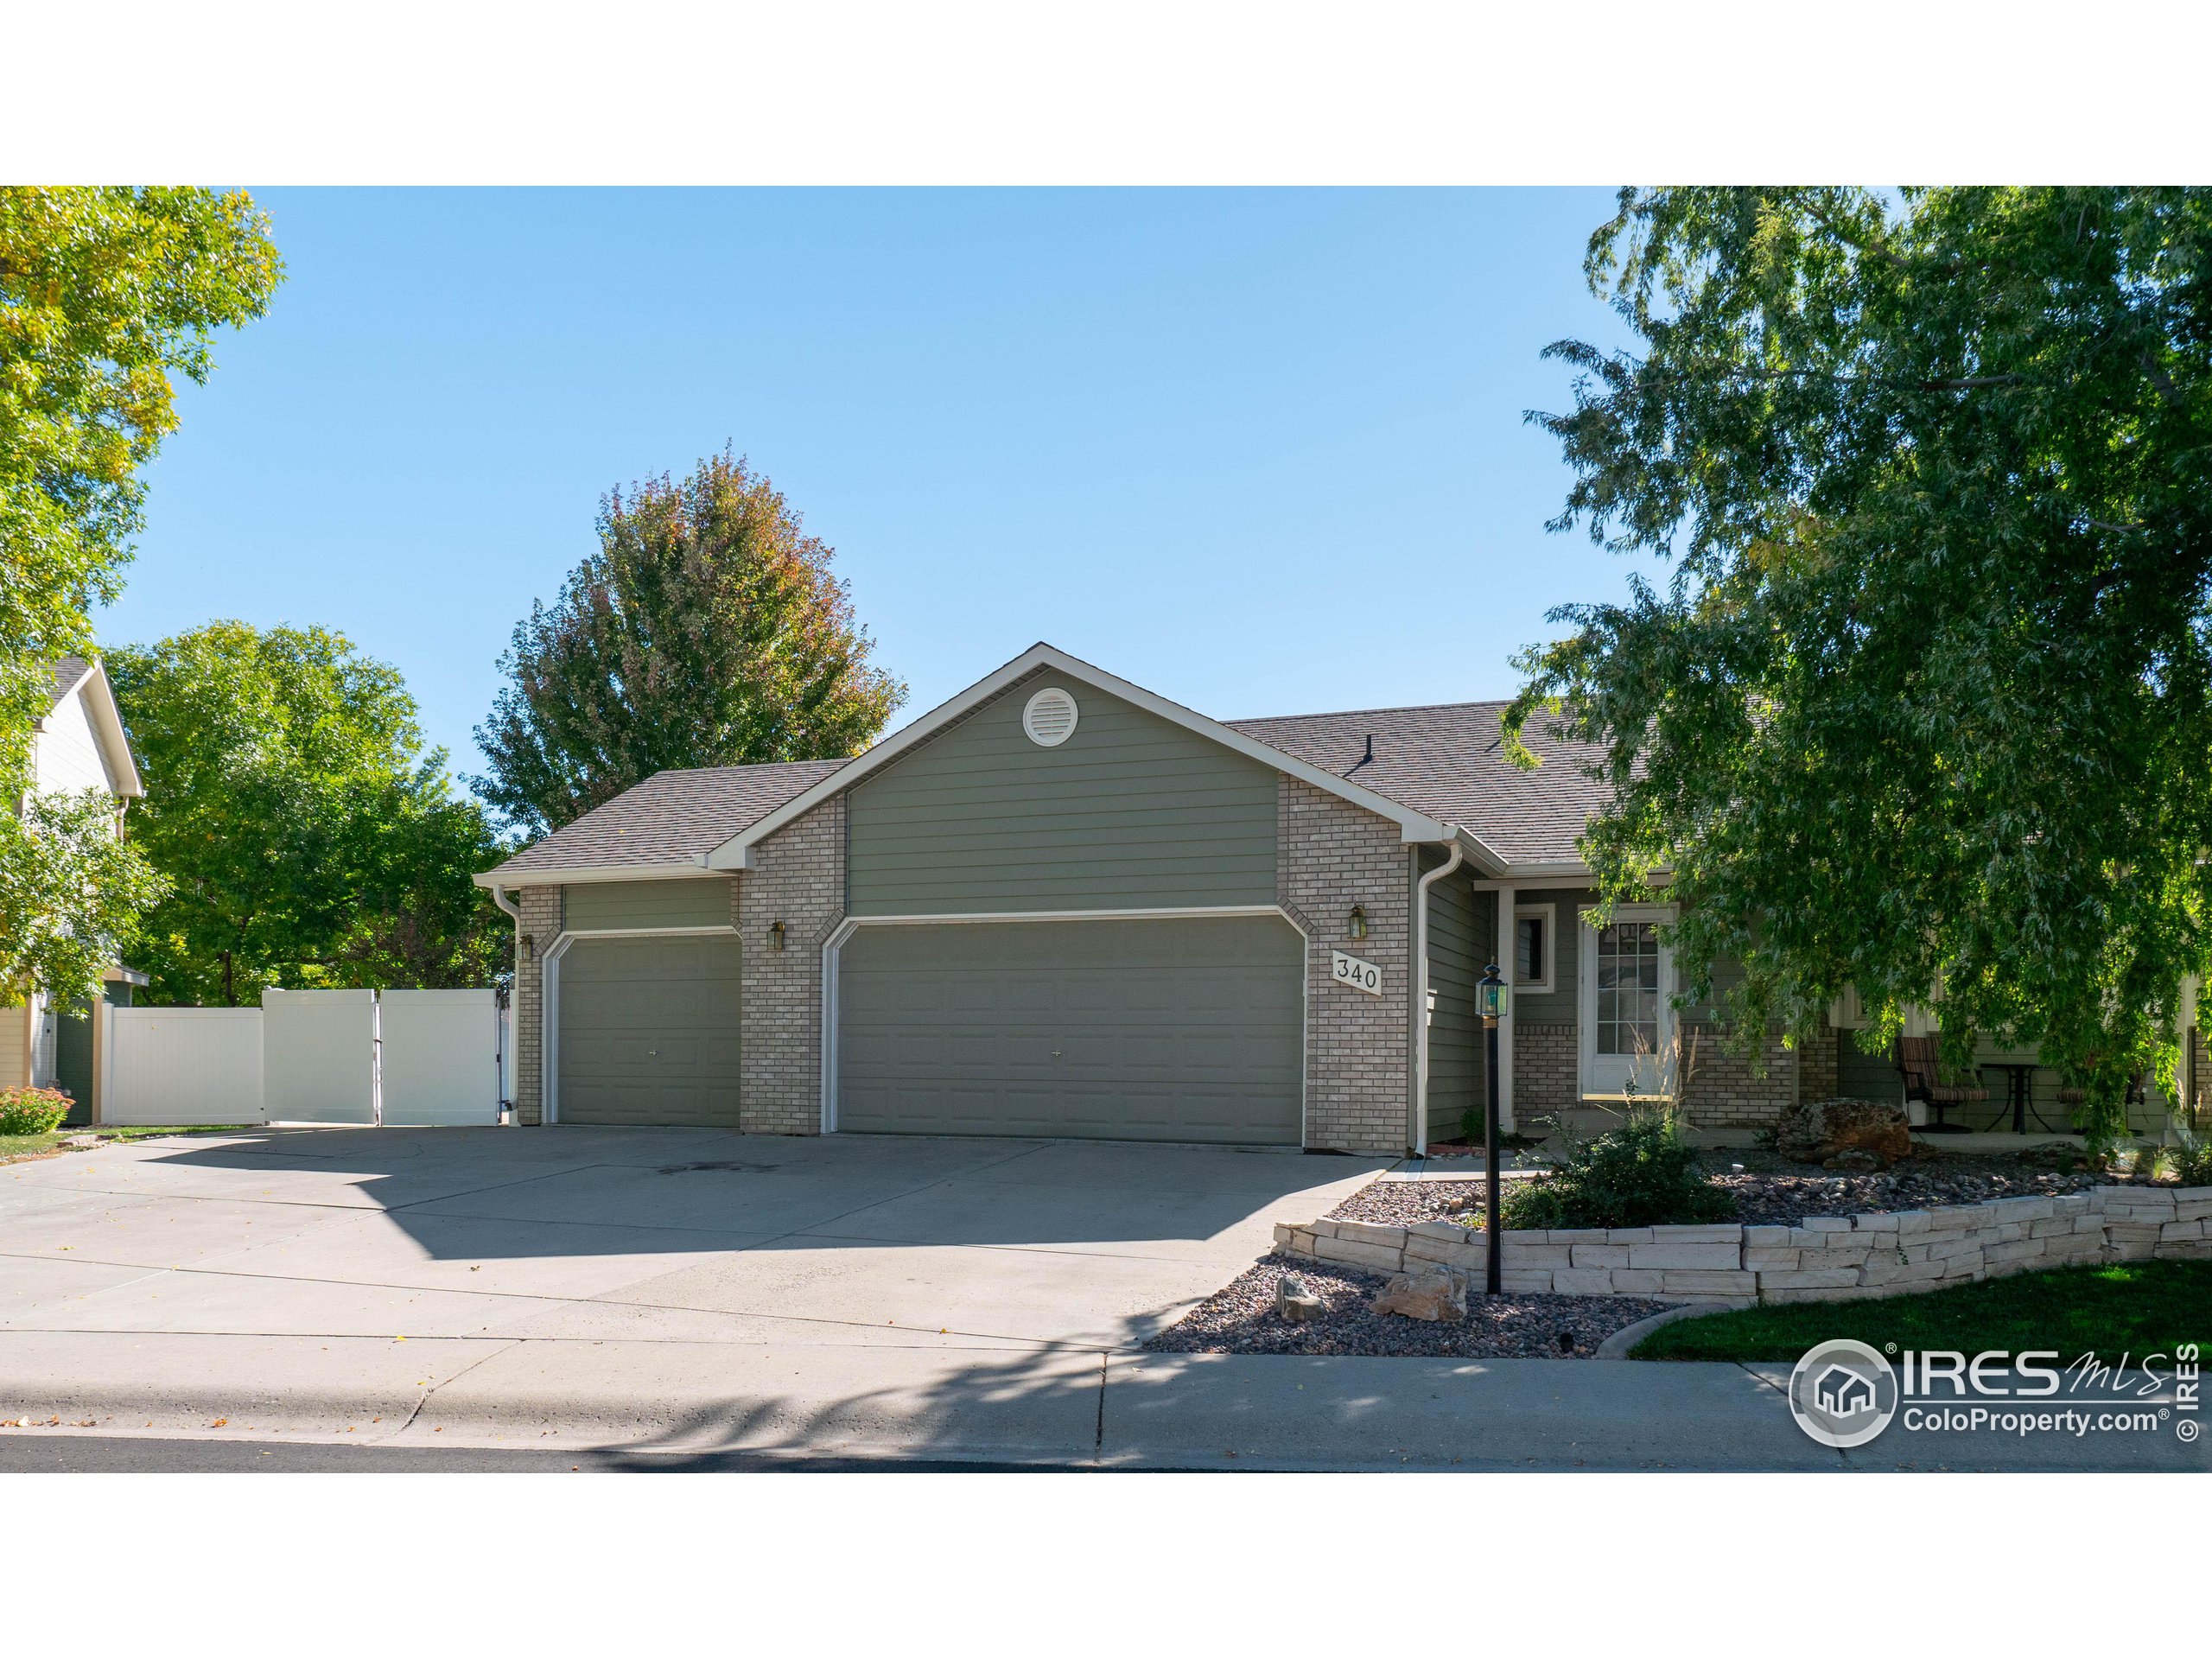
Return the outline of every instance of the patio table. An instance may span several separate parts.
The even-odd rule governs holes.
[[[2037,1063],[2009,1060],[1991,1060],[1980,1063],[1979,1071],[1999,1071],[2007,1076],[2006,1097],[2012,1110],[2013,1133],[2024,1135],[2026,1131],[2025,1118],[2031,1096],[2032,1076],[2037,1068]]]

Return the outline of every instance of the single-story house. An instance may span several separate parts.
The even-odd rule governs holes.
[[[1675,968],[1660,933],[1664,895],[1594,925],[1592,884],[1576,842],[1602,793],[1576,746],[1531,731],[1541,768],[1519,770],[1502,753],[1496,702],[1217,721],[1041,643],[855,759],[662,772],[476,878],[517,918],[515,1111],[522,1123],[712,1124],[761,1132],[1001,1135],[1274,1144],[1392,1155],[1457,1135],[1484,1097],[1484,1047],[1473,987],[1487,962],[1509,969],[1513,991],[1499,1031],[1501,1121],[1611,1104],[1672,1086]],[[1795,1098],[1898,1091],[1895,1068],[1832,1031],[1797,1050],[1769,1039],[1761,1068],[1707,1036],[1682,1098],[1694,1122],[1756,1128]]]
[[[144,792],[110,682],[101,662],[72,656],[57,660],[52,671],[47,712],[35,725],[30,757],[30,788],[41,794],[103,791],[115,802],[116,834],[122,835],[128,805]],[[146,983],[146,976],[118,964],[107,969],[99,1005],[63,1004],[40,989],[0,1009],[0,1087],[55,1087],[71,1095],[77,1104],[69,1122],[88,1122],[97,1116],[106,1007],[130,1005],[134,986]]]

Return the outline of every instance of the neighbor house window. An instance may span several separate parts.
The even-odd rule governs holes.
[[[1512,982],[1516,990],[1546,995],[1554,989],[1554,935],[1555,906],[1548,905],[1516,906]]]

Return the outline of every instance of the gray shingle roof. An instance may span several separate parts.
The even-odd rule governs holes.
[[[1603,753],[1598,747],[1554,738],[1541,715],[1529,721],[1523,741],[1545,764],[1533,772],[1516,768],[1504,757],[1498,722],[1504,702],[1484,702],[1228,721],[1231,728],[1437,820],[1462,824],[1510,861],[1518,863],[1578,860],[1576,842],[1589,817],[1607,798],[1607,787],[1582,772]],[[1362,763],[1371,735],[1374,759]]]
[[[1546,764],[1532,772],[1515,768],[1503,756],[1498,727],[1503,702],[1484,702],[1228,721],[1231,729],[1441,822],[1462,824],[1513,863],[1575,861],[1577,837],[1607,795],[1605,785],[1582,773],[1600,751],[1551,736],[1541,715],[1531,721],[1525,740]],[[662,772],[499,865],[494,875],[512,879],[536,872],[626,865],[690,864],[848,763],[825,760]],[[1363,762],[1371,736],[1374,758]]]
[[[690,863],[848,763],[842,760],[664,771],[548,836],[498,867],[493,874],[507,878],[535,872],[620,865],[669,865]]]
[[[59,705],[66,695],[74,688],[88,671],[90,665],[86,659],[72,655],[56,659],[52,671],[52,678],[48,695],[49,709]]]

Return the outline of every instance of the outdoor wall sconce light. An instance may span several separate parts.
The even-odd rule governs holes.
[[[1363,904],[1355,904],[1351,910],[1348,928],[1350,938],[1355,940],[1364,939],[1368,935],[1368,918]]]
[[[525,960],[533,960],[535,956],[535,938],[533,934],[524,933],[522,937],[523,955]]]
[[[786,925],[783,920],[778,919],[771,924],[766,931],[771,951],[780,952],[785,949],[786,935]]]

